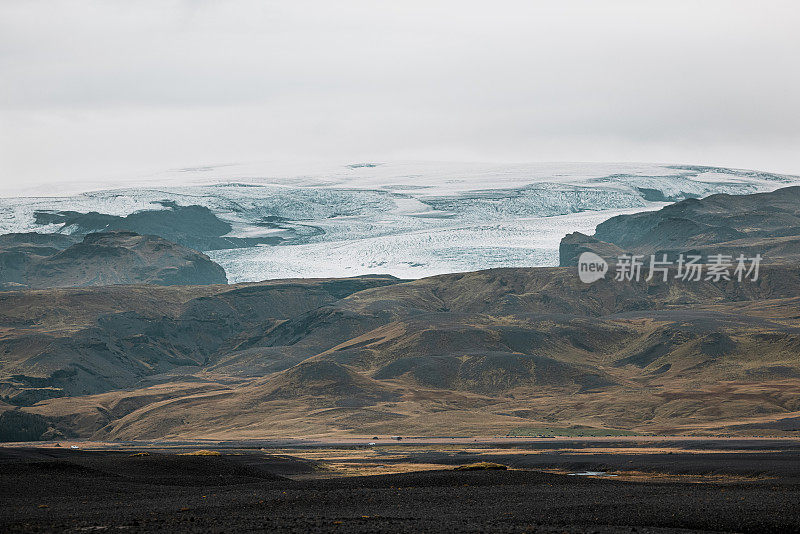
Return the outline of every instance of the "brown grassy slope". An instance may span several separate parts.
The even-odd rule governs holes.
[[[170,379],[157,376],[166,373],[192,374],[211,364],[220,353],[228,354],[228,348],[247,343],[250,329],[256,326],[273,325],[299,314],[334,302],[352,292],[382,284],[397,283],[393,278],[366,277],[335,280],[274,281],[257,284],[182,287],[126,286],[0,293],[0,325],[0,394],[11,404],[28,405],[41,399],[56,396],[90,394],[135,386],[152,376],[157,382]]]
[[[213,346],[204,359],[170,373],[138,377],[137,390],[47,399],[21,409],[53,418],[83,435],[102,439],[234,437],[251,438],[317,434],[497,434],[521,428],[582,425],[650,432],[744,432],[783,432],[800,413],[800,269],[771,266],[756,283],[615,282],[608,279],[589,286],[579,283],[572,269],[503,269],[441,276],[400,284],[372,279],[272,283],[218,291],[173,307],[173,317],[187,322],[212,318],[203,329],[229,324],[229,338]],[[161,332],[149,331],[141,346],[162,346],[165,323],[158,323]],[[105,415],[86,417],[94,411]]]

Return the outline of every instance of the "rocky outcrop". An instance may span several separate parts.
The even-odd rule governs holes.
[[[592,252],[603,258],[608,259],[615,258],[624,253],[622,249],[613,244],[602,241],[578,232],[574,232],[562,238],[559,248],[559,261],[561,266],[576,265],[581,254],[585,252]]]
[[[209,208],[197,205],[181,206],[171,201],[160,202],[164,209],[142,210],[123,217],[95,212],[57,211],[59,212],[38,211],[34,214],[36,223],[43,226],[58,225],[58,231],[74,235],[123,230],[149,235],[157,235],[186,247],[203,251],[254,246],[260,244],[277,244],[283,240],[279,237],[238,238],[226,236],[232,229],[231,224],[218,218]]]
[[[795,263],[800,261],[800,187],[787,187],[768,193],[741,195],[716,194],[703,199],[688,199],[655,211],[613,217],[597,226],[594,237],[576,233],[566,236],[562,241],[560,249],[560,266],[575,265],[581,252],[590,250],[607,259],[614,258],[623,251],[637,254],[675,257],[681,253],[692,253],[706,256],[710,254],[761,254],[765,263]]]
[[[227,279],[223,268],[201,253],[158,237],[121,231],[90,234],[78,243],[76,237],[57,234],[10,234],[0,237],[0,289],[77,287],[122,284],[183,285],[226,284]]]

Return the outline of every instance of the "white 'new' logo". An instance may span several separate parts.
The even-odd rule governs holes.
[[[600,256],[592,252],[585,252],[580,255],[578,262],[578,272],[580,280],[584,283],[592,283],[604,277],[608,270],[608,263]]]

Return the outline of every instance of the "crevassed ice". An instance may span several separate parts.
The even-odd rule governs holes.
[[[718,193],[746,194],[800,183],[797,177],[751,171],[702,167],[635,164],[555,164],[513,165],[376,163],[368,165],[347,166],[296,176],[272,176],[249,167],[204,168],[175,174],[165,173],[163,187],[123,188],[56,197],[0,198],[0,232],[70,232],[69,228],[35,225],[35,210],[97,212],[123,216],[143,209],[165,209],[158,201],[171,200],[183,205],[199,204],[208,208],[232,225],[231,237],[265,236],[277,231],[257,223],[268,217],[281,217],[281,224],[292,230],[292,237],[281,245],[210,251],[206,253],[225,268],[232,283],[273,278],[347,276],[381,272],[407,278],[504,266],[556,266],[558,243],[565,233],[576,231],[592,234],[596,225],[614,215],[661,208],[666,202]]]

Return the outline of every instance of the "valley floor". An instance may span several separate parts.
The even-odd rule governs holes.
[[[800,530],[800,440],[704,439],[563,439],[516,442],[483,440],[467,443],[390,443],[384,439],[371,446],[365,443],[285,442],[255,448],[219,447],[204,451],[208,444],[118,446],[95,450],[48,447],[0,447],[0,532],[156,532],[248,532],[252,531],[305,532],[565,532],[795,531]],[[455,466],[487,461],[508,465],[508,470],[454,471]]]

